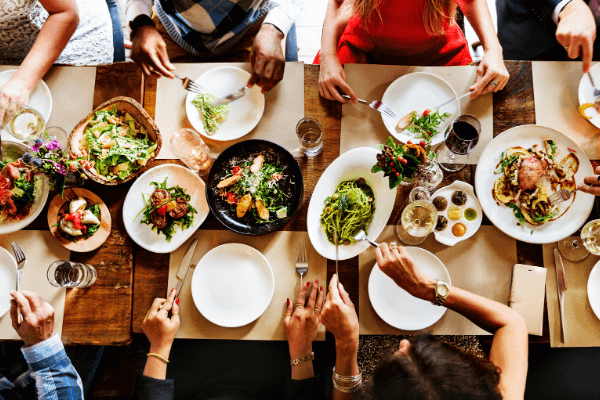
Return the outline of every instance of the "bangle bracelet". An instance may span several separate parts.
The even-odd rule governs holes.
[[[339,381],[339,382],[350,383],[358,382],[358,381],[362,380],[362,372],[359,372],[359,374],[355,376],[343,376],[339,374],[335,371],[335,365],[333,368],[333,379]]]
[[[296,359],[290,361],[290,364],[292,367],[297,365],[303,362],[311,360],[314,360],[314,352],[311,352],[310,354],[302,356]]]
[[[169,360],[163,356],[159,354],[155,353],[148,353],[147,356],[150,357],[150,356],[155,357],[159,359],[168,364],[169,362]]]
[[[343,393],[353,393],[359,391],[362,387],[362,379],[357,382],[354,386],[349,387],[345,387],[340,385],[333,378],[333,385],[335,389]]]

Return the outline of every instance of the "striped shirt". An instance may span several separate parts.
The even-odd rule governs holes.
[[[82,382],[66,353],[59,336],[54,334],[51,338],[32,346],[20,348],[23,356],[14,360],[12,365],[7,365],[6,360],[0,368],[0,400],[19,399],[70,400],[83,399],[83,387]]]
[[[151,16],[153,6],[159,19],[173,40],[186,51],[196,56],[207,58],[222,55],[235,46],[248,30],[264,17],[263,23],[268,23],[273,25],[286,35],[300,14],[304,0],[127,0],[126,7],[126,16],[129,21],[142,14]]]

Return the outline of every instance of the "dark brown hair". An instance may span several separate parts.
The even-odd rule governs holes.
[[[373,374],[372,382],[367,391],[367,398],[371,400],[444,400],[457,399],[498,400],[502,399],[498,386],[500,375],[499,369],[491,362],[461,351],[445,343],[430,335],[417,335],[413,340],[407,354],[391,354],[384,358]]]

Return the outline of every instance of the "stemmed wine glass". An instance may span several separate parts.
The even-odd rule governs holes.
[[[478,143],[481,130],[481,125],[479,120],[473,116],[468,114],[464,114],[456,118],[452,123],[450,132],[445,136],[445,141],[438,149],[438,154],[437,161],[444,170],[451,172],[456,172],[461,170],[468,161],[469,153],[471,153]]]
[[[428,189],[424,187],[418,186],[411,191],[409,197],[409,203],[403,211],[399,221],[396,225],[396,231],[400,240],[406,244],[411,245],[415,245],[424,241],[434,228],[437,222],[437,210],[431,202],[430,195]]]
[[[32,108],[15,102],[8,102],[0,107],[0,129],[3,129],[19,140],[27,142],[39,138],[43,133],[45,129],[45,121],[43,117],[39,112]]]
[[[561,254],[570,261],[580,261],[586,258],[589,254],[600,255],[600,219],[589,221],[583,228],[582,227],[580,238],[573,239],[569,237],[558,242],[558,247]]]

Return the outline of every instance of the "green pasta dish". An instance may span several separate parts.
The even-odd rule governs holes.
[[[367,231],[367,228],[372,221],[375,210],[375,199],[373,191],[363,178],[356,180],[350,180],[341,182],[332,196],[326,199],[324,208],[320,218],[323,225],[329,242],[335,245],[334,232],[337,231],[338,237],[338,243],[348,245],[356,242],[354,238],[361,230]]]
[[[214,108],[211,104],[217,100],[215,96],[209,93],[205,94],[199,94],[192,100],[192,104],[199,110],[203,118],[203,124],[204,130],[207,135],[213,135],[219,128],[220,124],[224,122],[230,107],[228,103]]]

